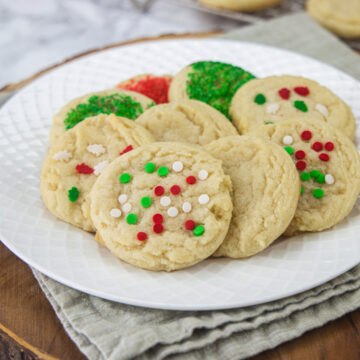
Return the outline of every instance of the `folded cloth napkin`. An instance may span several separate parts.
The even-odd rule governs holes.
[[[324,285],[311,290],[288,298],[257,306],[221,311],[189,312],[156,310],[130,306],[104,300],[72,289],[57,282],[34,270],[34,274],[69,335],[85,355],[90,359],[140,359],[179,359],[183,360],[202,359],[242,359],[276,346],[281,343],[297,337],[309,330],[318,327],[355,309],[360,306],[360,265]],[[331,35],[302,13],[285,17],[237,30],[222,37],[257,42],[293,50],[314,57],[338,67],[360,79],[359,57],[332,35]]]

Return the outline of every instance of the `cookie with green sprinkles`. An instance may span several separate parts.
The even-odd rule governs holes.
[[[226,235],[229,225],[233,207],[230,194],[231,184],[230,178],[223,171],[221,163],[200,147],[184,143],[158,142],[140,147],[113,161],[97,180],[91,192],[91,217],[97,231],[97,240],[103,244],[116,256],[126,262],[142,268],[157,271],[171,271],[187,267],[197,263],[212,255],[220,245]]]
[[[115,89],[111,89],[87,94],[72,100],[62,107],[58,113],[54,115],[52,127],[50,131],[50,140],[51,146],[67,131],[75,126],[87,118],[96,116],[100,114],[113,114],[133,120],[137,118],[149,108],[155,105],[152,99],[138,93],[130,91]]]
[[[51,148],[42,166],[41,183],[41,192],[43,200],[48,209],[57,217],[65,221],[88,231],[94,231],[95,229],[90,218],[90,211],[89,194],[95,181],[99,178],[106,167],[116,158],[123,157],[141,145],[150,143],[154,141],[153,137],[144,128],[133,121],[113,115],[101,114],[95,117],[87,118],[75,127],[67,131]],[[118,181],[124,183],[132,183],[131,173],[125,172],[119,177]],[[124,210],[118,207],[113,207],[112,214],[119,218]]]
[[[332,227],[344,219],[353,208],[360,190],[360,159],[356,148],[349,138],[341,131],[317,118],[301,117],[290,120],[271,125],[264,125],[254,129],[248,133],[272,141],[284,147],[284,153],[292,159],[299,173],[302,187],[299,203],[294,217],[286,231],[285,235],[292,235],[304,231],[320,231]],[[307,92],[303,88],[299,92]],[[288,151],[290,146],[292,151]]]
[[[283,121],[287,121],[296,117],[309,118],[314,118],[330,124],[342,130],[351,140],[355,134],[355,119],[349,106],[329,89],[312,80],[302,77],[286,75],[280,76],[272,76],[260,79],[255,79],[241,86],[233,97],[230,108],[230,115],[235,126],[241,134],[248,134],[252,129],[265,124],[275,124]]]
[[[192,64],[181,70],[175,77],[170,87],[169,94],[170,102],[188,99],[199,100],[213,107],[231,120],[229,109],[231,101],[237,90],[249,81],[255,78],[253,74],[239,67],[226,63],[210,61],[201,61]]]

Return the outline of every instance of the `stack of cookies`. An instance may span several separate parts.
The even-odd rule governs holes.
[[[64,221],[96,234],[95,238],[121,260],[145,269],[170,271],[191,266],[211,256],[222,256],[239,259],[255,255],[266,248],[283,234],[289,236],[303,232],[328,229],[343,220],[353,208],[360,190],[360,164],[358,152],[352,142],[355,132],[355,121],[350,108],[334,93],[312,80],[293,76],[275,76],[259,79],[242,68],[218,62],[202,61],[186,66],[173,79],[170,75],[158,76],[146,74],[121,82],[115,88],[83,96],[68,103],[55,115],[50,135],[50,149],[42,167],[41,190],[44,203],[53,214]]]

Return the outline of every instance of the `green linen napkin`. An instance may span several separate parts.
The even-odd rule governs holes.
[[[355,309],[360,306],[360,265],[336,279],[309,291],[277,301],[257,306],[220,311],[190,312],[156,310],[130,306],[104,300],[72,289],[57,282],[34,270],[34,274],[66,330],[78,347],[90,359],[107,360],[135,359],[139,360],[152,359],[177,359],[184,360],[207,359],[243,359],[297,337],[309,330],[318,327]],[[321,28],[308,17],[301,13],[236,30],[222,37],[257,42],[293,50],[314,57],[337,67],[360,79],[360,58],[333,36]]]

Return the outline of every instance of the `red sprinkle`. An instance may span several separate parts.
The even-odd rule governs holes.
[[[296,93],[302,96],[306,96],[309,95],[310,91],[309,91],[308,87],[304,87],[298,86],[300,87],[295,87],[294,90]]]
[[[328,154],[324,153],[322,153],[319,155],[319,159],[326,162],[329,161],[330,158]]]
[[[120,151],[120,155],[124,155],[123,154],[128,152],[132,150],[133,150],[133,146],[131,145],[127,146],[121,153]]]
[[[305,161],[300,160],[296,162],[296,166],[298,170],[303,170],[305,169],[307,165]]]
[[[192,220],[187,220],[185,223],[185,228],[188,230],[193,230],[195,227],[195,222]]]
[[[174,195],[176,195],[180,193],[181,191],[180,185],[179,187],[178,185],[173,185],[170,189],[171,193]]]
[[[306,130],[301,133],[301,138],[304,140],[310,140],[312,136],[312,135],[311,131]]]
[[[191,184],[191,185],[196,183],[196,178],[193,176],[189,176],[186,178],[186,182],[189,184]]]
[[[163,216],[161,214],[157,213],[158,214],[154,214],[153,218],[153,222],[156,224],[164,222],[163,221]]]
[[[148,74],[145,78],[137,80],[132,79],[128,82],[124,84],[119,84],[118,88],[137,92],[147,96],[153,100],[157,103],[155,104],[168,103],[168,93],[172,78],[168,77],[156,77]]]
[[[76,170],[77,170],[79,174],[92,174],[94,171],[94,169],[93,169],[84,163],[76,165]]]
[[[325,145],[325,149],[328,151],[332,151],[334,148],[334,143],[330,142],[326,142]]]
[[[160,223],[156,223],[153,227],[153,231],[158,234],[162,233],[163,231],[163,225]]]
[[[304,151],[300,150],[299,150],[295,152],[295,157],[298,159],[304,159],[306,155],[306,153]]]
[[[164,194],[165,189],[161,186],[156,186],[154,190],[154,192],[156,196],[160,196]]]
[[[278,92],[281,98],[285,100],[288,100],[290,96],[290,90],[286,88],[283,88],[278,91]]]
[[[144,232],[138,232],[137,237],[139,241],[143,241],[147,239],[147,234]]]
[[[323,144],[320,142],[315,142],[312,147],[313,149],[314,150],[318,152],[322,150],[323,148]]]

